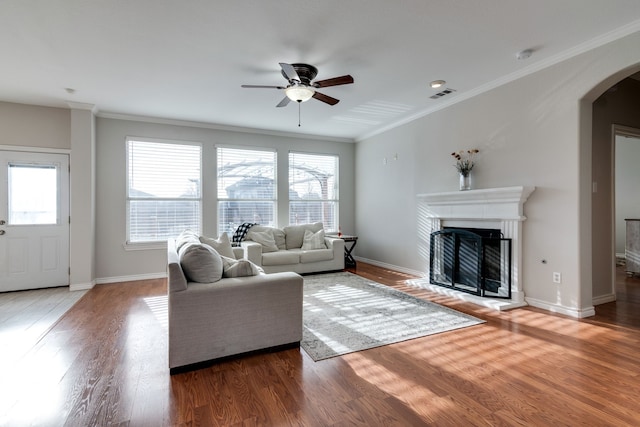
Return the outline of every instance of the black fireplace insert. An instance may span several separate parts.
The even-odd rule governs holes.
[[[511,239],[504,238],[499,230],[495,229],[461,228],[452,228],[446,227],[430,234],[430,283],[485,297],[511,299],[511,260],[512,256]]]

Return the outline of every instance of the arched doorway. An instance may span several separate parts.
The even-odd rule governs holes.
[[[626,69],[606,80],[617,79],[603,88],[591,103],[591,174],[588,182],[583,178],[582,185],[589,187],[591,199],[591,255],[590,272],[592,280],[591,298],[594,306],[616,300],[615,285],[616,275],[616,230],[615,207],[616,194],[615,181],[615,136],[624,128],[640,128],[640,77],[637,66],[634,70]],[[596,89],[590,93],[593,97]]]

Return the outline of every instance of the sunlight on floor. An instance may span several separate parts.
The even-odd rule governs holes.
[[[446,396],[437,394],[428,388],[405,376],[399,374],[376,361],[363,355],[367,353],[353,353],[344,358],[356,374],[382,390],[403,402],[414,411],[427,419],[431,419],[429,413],[436,411],[446,411],[454,408],[455,402],[453,402]],[[424,404],[428,401],[428,405]]]
[[[162,327],[166,330],[168,330],[168,299],[166,295],[161,296],[151,297],[144,298],[145,303],[152,312]]]

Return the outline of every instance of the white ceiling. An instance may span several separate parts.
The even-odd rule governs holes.
[[[592,47],[640,29],[640,0],[631,0],[255,0],[1,0],[0,5],[0,101],[67,107],[69,102],[93,104],[100,115],[133,115],[200,122],[216,125],[259,129],[269,132],[291,132],[355,140],[406,121]],[[342,100],[333,107],[313,99],[301,105],[302,126],[298,128],[298,108],[294,102],[283,108],[274,108],[285,94],[276,89],[242,89],[241,84],[284,85],[278,62],[314,64],[319,70],[317,80],[351,73],[356,83],[322,89],[323,93]],[[457,92],[435,101],[429,97],[439,91],[429,88],[429,81],[443,78]],[[535,52],[528,60],[516,60],[516,52],[531,48]],[[76,89],[71,95],[66,88]]]

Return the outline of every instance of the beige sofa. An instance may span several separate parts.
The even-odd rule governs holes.
[[[307,224],[288,226],[281,229],[257,225],[250,229],[241,245],[244,250],[244,257],[262,268],[268,273],[291,271],[301,274],[307,273],[344,270],[344,240],[324,235],[323,223]]]
[[[213,360],[255,351],[268,349],[272,350],[297,346],[302,338],[302,322],[303,280],[301,276],[292,272],[269,274],[259,272],[255,275],[242,277],[224,277],[212,283],[202,283],[191,281],[183,270],[180,257],[174,239],[170,239],[167,244],[168,268],[168,318],[169,340],[169,366],[171,374],[198,367]],[[237,256],[242,250],[234,248]],[[204,246],[197,249],[203,250]]]

